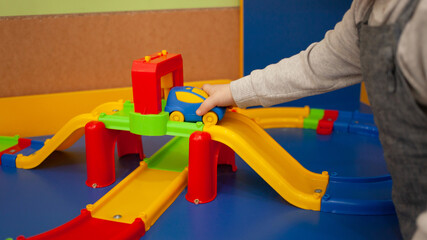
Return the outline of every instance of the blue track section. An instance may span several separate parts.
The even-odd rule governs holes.
[[[304,147],[297,148],[299,141],[295,142],[295,136],[292,134],[294,141],[288,137],[289,132],[296,133],[300,130],[294,129],[271,129],[267,131],[277,139],[280,144],[296,159],[305,167],[311,171],[318,173],[325,171],[330,172],[330,177],[327,189],[324,197],[321,203],[321,211],[344,214],[361,215],[386,215],[395,213],[391,197],[392,185],[392,181],[386,167],[381,148],[373,147],[374,146],[380,146],[378,136],[368,131],[349,131],[348,127],[343,127],[342,131],[335,131],[330,135],[319,135],[313,130],[304,129],[304,135],[302,135],[304,142]],[[350,126],[352,123],[360,128],[365,128],[371,124],[376,129],[373,119],[371,114],[362,114],[358,112],[353,113],[340,111],[338,119],[342,124]]]
[[[321,206],[321,211],[335,213],[359,215],[378,215],[395,214],[394,206],[391,199],[392,182],[389,174],[384,176],[359,178],[353,177],[340,177],[330,176],[328,187],[326,193],[322,199]]]
[[[16,168],[16,159],[17,155],[9,154],[3,154],[1,157],[1,164],[2,166]]]

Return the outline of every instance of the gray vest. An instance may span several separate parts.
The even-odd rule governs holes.
[[[427,203],[427,115],[415,100],[409,85],[396,61],[396,51],[402,31],[412,16],[418,4],[418,0],[409,2],[398,19],[394,24],[375,27],[367,25],[372,7],[358,26],[359,35],[362,72],[371,106],[379,132],[380,139],[389,171],[393,181],[393,189],[392,196],[399,222],[402,235],[405,239],[411,239],[416,227],[415,221],[417,216],[426,209]]]

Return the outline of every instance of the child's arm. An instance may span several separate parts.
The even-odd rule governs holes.
[[[349,86],[358,83],[362,80],[358,40],[357,21],[356,16],[363,16],[373,2],[370,1],[354,1],[350,9],[345,14],[341,22],[337,23],[334,29],[327,32],[323,40],[319,42],[311,44],[307,49],[292,57],[286,58],[275,64],[272,64],[261,70],[253,70],[251,74],[231,83],[231,89],[234,99],[239,107],[245,107],[257,105],[268,106],[290,101],[304,97],[323,93]]]
[[[358,43],[358,35],[356,25],[357,20],[355,16],[363,16],[370,6],[371,1],[355,1],[344,16],[342,21],[335,26],[335,29],[327,32],[324,39],[318,43],[311,44],[307,49],[292,57],[286,58],[275,64],[270,65],[262,70],[255,70],[249,75],[233,82],[225,87],[218,87],[211,91],[207,88],[206,90],[210,96],[200,108],[198,113],[202,115],[212,107],[217,106],[222,106],[234,103],[240,107],[245,107],[257,105],[270,106],[276,104],[293,100],[307,96],[323,93],[359,83],[362,79],[360,67],[360,57]]]

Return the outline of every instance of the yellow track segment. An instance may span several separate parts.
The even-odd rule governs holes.
[[[303,128],[303,122],[304,118],[308,117],[310,113],[310,107],[306,106],[302,108],[296,107],[282,107],[264,108],[242,109],[238,108],[234,108],[235,111],[244,115],[255,121],[259,125],[264,129],[269,128]]]
[[[91,211],[92,217],[113,221],[127,223],[131,224],[136,218],[140,218],[145,222],[146,232],[167,208],[171,205],[187,185],[188,170],[186,168],[181,172],[168,171],[148,168],[146,162],[141,162],[141,165],[110,191],[103,197],[93,205],[88,205],[87,209]]]
[[[231,112],[227,112],[218,125],[204,127],[203,131],[210,133],[213,140],[224,143],[230,147],[271,186],[286,200],[290,203],[300,208],[320,211],[321,198],[325,192],[328,182],[329,177],[327,172],[320,174],[314,173],[306,169],[285,150],[267,133],[257,124],[249,118],[238,113]]]
[[[132,99],[132,87],[120,88],[58,93],[0,98],[0,106],[5,116],[0,118],[0,136],[13,136],[17,134],[21,137],[32,137],[37,136],[52,135],[59,131],[62,127],[67,122],[72,118],[78,115],[90,112],[98,106],[104,103],[116,101],[120,99],[128,100]]]
[[[184,82],[184,86],[191,86],[199,88],[203,88],[201,87],[205,84],[213,84],[211,85],[220,84],[228,84],[232,81],[229,79],[215,79],[217,80],[212,80],[198,81],[188,82]]]
[[[120,110],[123,108],[123,104],[122,100],[117,102],[112,102],[103,104],[99,106],[90,113],[84,114],[79,115],[73,118],[69,121],[50,139],[46,140],[43,147],[39,150],[33,154],[29,156],[18,155],[16,159],[16,167],[19,168],[28,169],[36,167],[42,163],[53,151],[58,150],[63,150],[69,147],[75,143],[84,133],[84,128],[87,123],[94,120],[98,120],[100,113],[112,114],[115,110]]]

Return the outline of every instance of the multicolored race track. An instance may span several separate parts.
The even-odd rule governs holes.
[[[224,143],[232,149],[288,202],[300,208],[320,211],[353,214],[389,214],[394,212],[391,200],[391,181],[389,176],[359,177],[341,177],[332,173],[317,173],[309,171],[304,167],[263,130],[263,128],[304,127],[304,120],[309,118],[311,109],[307,108],[286,108],[239,110],[230,111],[218,125],[206,126],[201,130],[209,133],[213,140]],[[80,216],[68,223],[53,230],[30,239],[54,239],[60,237],[64,238],[90,230],[95,234],[105,234],[103,230],[107,225],[119,233],[122,240],[125,235],[132,239],[142,236],[154,223],[184,189],[187,183],[188,168],[188,133],[179,132],[176,137],[149,159],[144,159],[136,169],[98,201],[87,206]],[[128,116],[129,106],[124,108],[122,102],[103,104],[91,113],[78,116],[69,121],[53,138],[48,140],[41,149],[27,156],[19,155],[19,151],[11,155],[16,155],[15,164],[16,168],[33,168],[37,166],[53,152],[70,146],[84,134],[81,130],[87,122],[100,119],[101,113],[103,118],[111,122]],[[13,166],[12,160],[6,160],[6,164],[2,157],[2,165]],[[190,123],[170,123],[176,130],[176,124],[184,124],[186,128]],[[113,238],[119,235],[107,234]],[[98,228],[100,233],[95,232]]]

